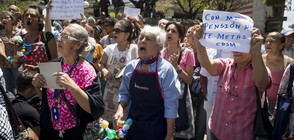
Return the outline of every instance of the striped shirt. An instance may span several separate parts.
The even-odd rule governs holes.
[[[235,73],[236,67],[236,63],[234,63],[233,59],[219,59],[219,63],[217,73],[219,76],[219,81],[217,85],[217,91],[216,96],[215,103],[212,114],[209,121],[209,126],[213,134],[218,138],[224,140],[249,140],[253,138],[253,128],[254,120],[256,109],[256,91],[254,79],[253,74],[253,68],[250,62],[244,69],[239,72],[239,76]]]

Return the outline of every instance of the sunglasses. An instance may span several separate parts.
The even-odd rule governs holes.
[[[114,28],[113,31],[114,33],[127,32],[118,28]]]
[[[77,41],[79,40],[75,38],[68,35],[62,34],[60,34],[59,37],[64,40],[68,40]]]

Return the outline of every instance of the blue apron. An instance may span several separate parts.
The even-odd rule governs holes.
[[[167,126],[166,120],[164,117],[164,102],[161,88],[159,83],[158,74],[158,69],[157,67],[158,63],[158,59],[156,62],[156,72],[143,72],[138,70],[137,68],[140,62],[137,65],[131,76],[129,88],[131,101],[131,105],[129,111],[129,118],[133,119],[133,123],[128,132],[126,136],[126,140],[164,140],[166,133]]]

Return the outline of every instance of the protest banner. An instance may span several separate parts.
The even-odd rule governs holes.
[[[139,15],[140,15],[141,9],[137,8],[133,8],[125,7],[124,10],[124,12],[126,16],[126,18],[130,16],[130,17],[134,17],[138,22],[139,20],[138,14]]]
[[[253,20],[249,17],[248,16],[237,13],[231,12],[217,11],[211,10],[204,10],[203,15],[203,23],[205,31],[202,39],[200,39],[200,43],[204,46],[206,47],[218,49],[226,51],[232,51],[248,53],[250,49],[251,31],[253,27]]]
[[[81,15],[79,14],[84,14],[84,9],[83,0],[52,0],[52,6],[53,6],[51,10],[50,19],[56,20],[60,20],[77,19],[81,19]]]

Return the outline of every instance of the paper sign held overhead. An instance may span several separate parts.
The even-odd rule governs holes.
[[[80,14],[84,14],[84,9],[83,0],[52,0],[52,6],[53,6],[50,12],[51,12],[50,17],[52,19],[60,20],[77,19],[81,19],[81,18]]]
[[[139,20],[138,14],[139,15],[140,15],[141,9],[137,8],[133,8],[125,7],[124,10],[125,15],[126,13],[126,18],[130,16],[130,17],[134,17],[138,22]]]
[[[200,39],[200,43],[204,46],[206,47],[218,49],[226,51],[233,51],[240,52],[249,53],[250,47],[251,33],[251,29],[252,29],[254,24],[252,19],[248,16],[237,13],[231,12],[218,11],[208,10],[204,10],[203,15],[203,23],[205,31],[202,39]]]

